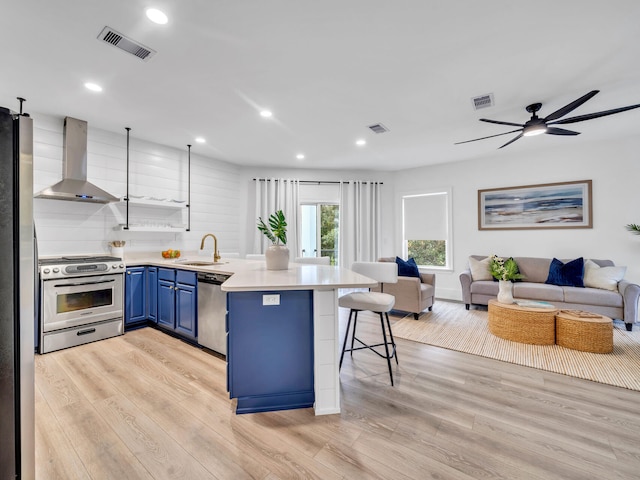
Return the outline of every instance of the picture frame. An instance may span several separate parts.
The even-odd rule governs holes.
[[[478,230],[553,229],[592,228],[592,180],[587,180],[497,188],[478,190]]]

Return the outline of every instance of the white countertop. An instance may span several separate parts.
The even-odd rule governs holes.
[[[147,265],[203,272],[222,273],[232,275],[222,286],[222,291],[261,291],[311,289],[364,288],[376,286],[377,282],[368,277],[356,273],[350,270],[332,266],[290,263],[288,270],[267,270],[264,261],[258,261],[233,258],[226,259],[222,258],[220,264],[202,266],[177,263],[176,260],[211,260],[194,252],[182,256],[178,259],[163,259],[160,253],[152,255],[133,252],[125,255],[126,266]]]

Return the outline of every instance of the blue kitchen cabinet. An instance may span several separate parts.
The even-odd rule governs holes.
[[[238,398],[236,413],[246,413],[312,407],[315,400],[314,385],[313,310],[313,291],[309,290],[246,292],[227,292],[228,311],[227,320],[228,341],[227,361],[228,386],[230,398]]]
[[[176,331],[181,334],[195,339],[197,335],[196,327],[197,311],[197,294],[195,286],[181,284],[177,284],[176,297]]]
[[[175,328],[175,282],[162,279],[158,279],[158,286],[157,317],[157,325],[165,327],[174,330]]]
[[[158,296],[158,267],[147,267],[147,319],[157,324]]]
[[[145,267],[129,267],[126,272],[125,279],[125,326],[129,326],[146,320],[147,316],[146,307],[146,297],[147,293],[146,282],[146,271]]]
[[[197,276],[195,272],[162,268],[158,268],[157,320],[158,325],[171,330],[180,335],[195,340],[197,336]]]

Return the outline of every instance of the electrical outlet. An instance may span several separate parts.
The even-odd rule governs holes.
[[[278,294],[269,294],[267,295],[263,295],[263,306],[269,306],[280,305],[280,295]]]

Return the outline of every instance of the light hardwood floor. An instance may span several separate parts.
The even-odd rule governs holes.
[[[36,357],[36,470],[38,479],[279,479],[302,478],[333,479],[600,479],[640,479],[640,393],[397,339],[400,365],[394,369],[396,387],[390,387],[386,362],[367,351],[354,352],[353,360],[346,355],[341,374],[342,414],[316,417],[310,409],[235,416],[226,388],[225,361],[149,327],[112,339]],[[359,329],[363,337],[377,338],[379,323],[376,317],[361,314]],[[462,309],[463,305],[439,301],[433,309]],[[346,322],[346,312],[341,312],[342,329]],[[430,314],[424,314],[419,321],[428,321]]]

